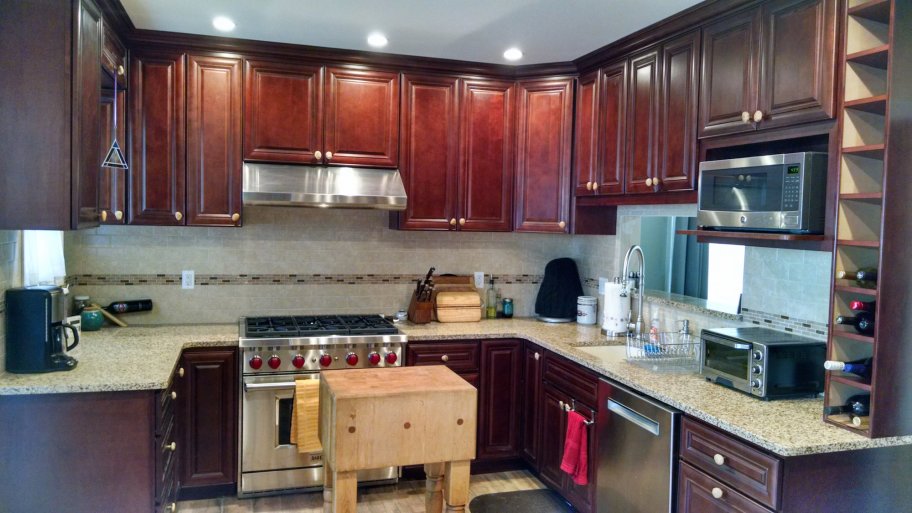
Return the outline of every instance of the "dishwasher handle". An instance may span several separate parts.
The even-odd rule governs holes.
[[[607,407],[609,411],[614,413],[624,419],[629,421],[644,430],[656,436],[660,436],[660,427],[659,423],[614,400],[609,398],[607,401]]]

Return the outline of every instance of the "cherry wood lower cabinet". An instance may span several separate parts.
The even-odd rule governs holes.
[[[530,342],[525,342],[523,351],[522,428],[522,456],[526,464],[535,471],[539,471],[539,463],[541,440],[540,434],[541,428],[538,420],[541,414],[541,370],[545,351],[540,347]]]
[[[238,442],[238,365],[236,348],[197,348],[184,351],[179,366],[176,391],[179,404],[177,419],[179,423],[181,456],[180,467],[181,499],[199,499],[234,494],[236,490]]]
[[[517,460],[521,454],[522,427],[522,414],[523,341],[514,339],[481,340],[481,349],[477,452],[478,459],[482,461],[497,460]]]

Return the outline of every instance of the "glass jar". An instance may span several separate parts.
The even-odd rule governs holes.
[[[503,298],[503,318],[512,318],[514,314],[514,306],[512,298]]]

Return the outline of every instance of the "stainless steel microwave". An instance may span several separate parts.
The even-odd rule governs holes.
[[[760,327],[740,328],[704,329],[701,333],[700,373],[709,381],[767,400],[800,397],[815,396],[823,391],[825,372],[823,367],[826,353],[826,342]]]
[[[804,152],[701,162],[698,191],[698,227],[705,229],[767,231],[798,233],[824,233],[827,180],[827,154],[820,152]]]

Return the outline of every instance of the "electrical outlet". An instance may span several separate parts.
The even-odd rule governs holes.
[[[184,270],[181,274],[181,283],[182,289],[194,289],[195,283],[195,272],[192,270]]]
[[[475,287],[478,288],[484,288],[485,284],[485,276],[483,272],[475,272],[474,275],[474,279]]]
[[[605,293],[606,285],[609,281],[608,278],[604,277],[598,277],[598,291],[599,295],[604,295]]]

